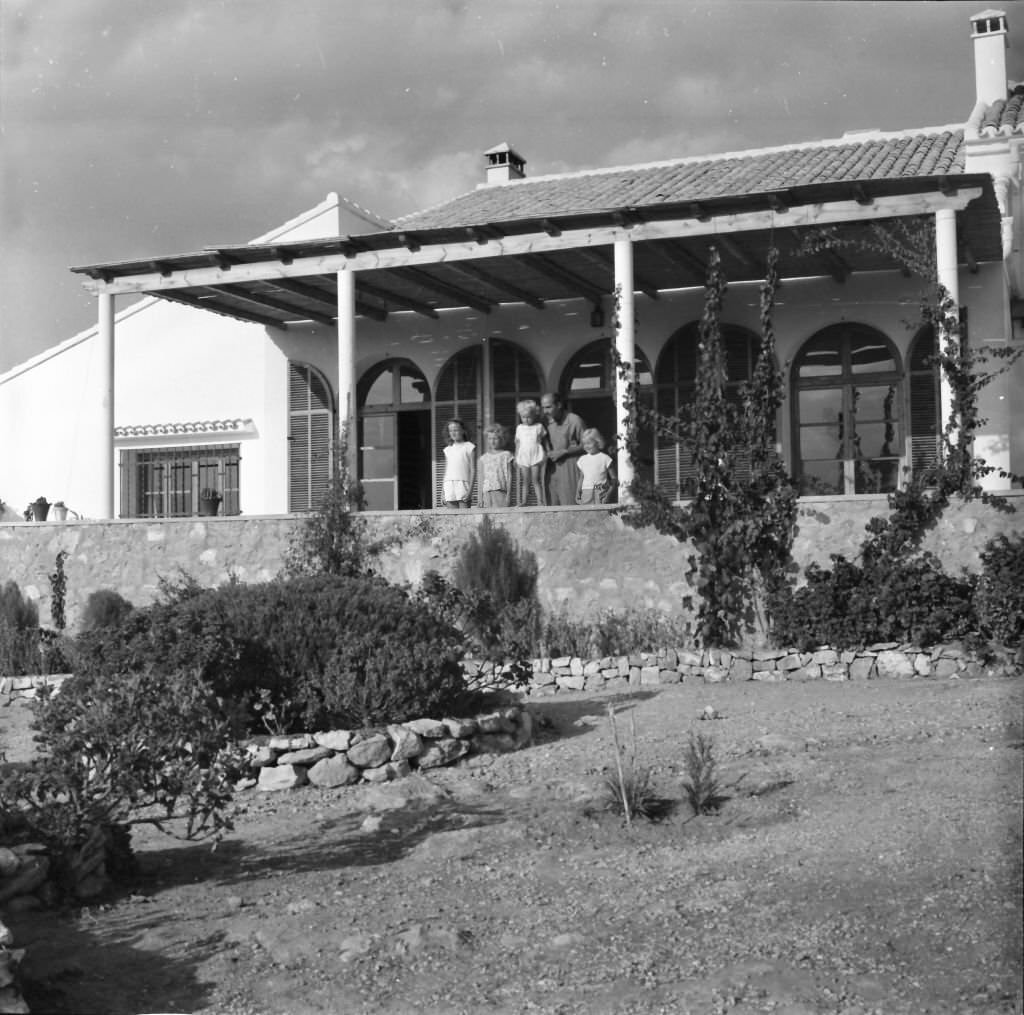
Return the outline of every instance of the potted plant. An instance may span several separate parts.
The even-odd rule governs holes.
[[[202,516],[213,516],[217,514],[222,497],[218,491],[212,488],[205,488],[200,491],[199,500],[199,514]]]
[[[45,497],[40,496],[29,505],[34,520],[39,522],[47,520],[50,504]]]
[[[67,520],[68,509],[62,500],[59,500],[51,505],[51,507],[55,521],[62,522]]]

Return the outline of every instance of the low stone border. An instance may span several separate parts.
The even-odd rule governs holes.
[[[532,717],[526,709],[510,705],[470,718],[419,719],[374,730],[338,730],[296,735],[262,737],[249,742],[246,748],[249,764],[259,772],[258,777],[242,780],[237,789],[257,788],[262,791],[289,789],[307,784],[330,788],[362,782],[380,783],[403,777],[414,771],[450,765],[470,754],[511,752],[527,745],[532,741]]]
[[[38,689],[45,686],[54,687],[55,693],[72,674],[56,674],[46,676],[42,675],[12,676],[0,677],[0,704],[9,704],[13,701],[29,699],[36,697]]]
[[[969,651],[955,645],[937,646],[927,650],[895,642],[876,644],[860,650],[838,650],[827,648],[802,653],[791,649],[738,652],[717,649],[699,650],[684,649],[589,659],[572,656],[532,660],[533,678],[523,692],[531,696],[551,695],[563,691],[597,691],[688,682],[819,680],[837,681],[926,677],[949,678],[1020,673],[1020,668],[1006,658],[988,667]],[[504,668],[491,663],[470,661],[463,663],[468,679],[477,684],[500,683]]]

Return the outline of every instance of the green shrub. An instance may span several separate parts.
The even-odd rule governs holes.
[[[109,589],[98,589],[88,595],[79,629],[85,631],[117,627],[133,608],[132,604],[117,592]]]
[[[478,528],[461,548],[455,565],[453,581],[457,594],[453,597],[449,588],[435,575],[433,599],[472,638],[476,654],[501,662],[526,659],[535,654],[540,618],[540,610],[536,592],[538,567],[535,555],[519,547],[507,530],[494,525],[490,517],[485,515]]]
[[[12,579],[0,586],[0,676],[16,676],[39,673],[42,668],[41,647],[38,609],[35,603],[23,596],[18,586]]]
[[[1024,535],[999,535],[989,541],[981,552],[982,571],[975,593],[975,608],[982,629],[995,641],[1010,647],[1024,647]]]
[[[185,838],[218,836],[231,826],[229,808],[233,786],[241,771],[241,755],[229,745],[228,730],[209,685],[189,671],[161,673],[150,672],[114,673],[107,678],[75,676],[66,681],[58,694],[43,694],[33,705],[40,756],[26,765],[9,767],[0,774],[0,812],[9,821],[15,815],[30,835],[56,847],[59,867],[68,863],[93,829],[123,829],[141,823],[153,824],[170,833],[183,825]]]
[[[343,683],[387,680],[396,684],[374,698],[401,702],[404,685],[415,704],[433,700],[420,685],[435,682],[443,699],[448,697],[463,645],[460,633],[401,589],[375,577],[323,574],[251,585],[236,582],[130,612],[117,627],[84,632],[79,639],[79,671],[96,677],[112,671],[165,673],[192,670],[212,688],[242,731],[261,729],[268,714],[284,729],[294,730],[340,724],[343,716],[380,714],[381,707],[354,709]],[[362,669],[338,665],[357,650],[369,653]],[[389,676],[381,672],[385,665],[393,667]]]
[[[546,616],[543,623],[540,654],[550,656],[576,656],[591,658],[675,649],[688,645],[692,642],[692,636],[685,618],[680,615],[671,615],[656,609],[636,609],[620,611],[607,610],[586,618],[573,617],[564,612],[556,612]]]
[[[835,648],[856,648],[880,642],[908,642],[921,647],[971,637],[978,628],[973,606],[974,587],[971,578],[945,575],[938,560],[932,554],[922,553],[912,557],[883,557],[862,566],[833,554],[831,570],[812,564],[806,570],[807,585],[797,590],[784,589],[773,598],[772,609],[774,621],[773,638],[777,644],[807,650],[826,644]]]
[[[14,630],[25,630],[39,627],[38,607],[33,601],[23,596],[16,582],[9,580],[0,587],[0,625],[5,625]]]

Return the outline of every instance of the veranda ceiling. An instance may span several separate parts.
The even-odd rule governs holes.
[[[470,307],[485,315],[504,303],[525,303],[541,310],[548,301],[581,298],[596,303],[614,291],[613,239],[633,237],[635,290],[655,299],[660,291],[704,284],[709,245],[716,244],[729,281],[761,280],[768,250],[773,243],[780,251],[780,271],[784,277],[826,276],[841,284],[851,273],[901,268],[895,258],[869,246],[844,245],[841,251],[812,251],[805,242],[813,230],[833,224],[848,238],[867,235],[872,222],[954,204],[967,193],[981,192],[957,213],[958,263],[974,271],[979,263],[1002,260],[1001,217],[988,174],[961,174],[807,185],[741,196],[563,213],[542,219],[525,217],[422,229],[393,229],[365,235],[280,243],[211,247],[195,253],[74,267],[92,292],[147,294],[275,328],[307,320],[332,325],[337,314],[337,271],[356,270],[356,315],[379,321],[404,310],[435,318],[440,310]]]

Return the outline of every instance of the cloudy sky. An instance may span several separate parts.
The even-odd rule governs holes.
[[[338,192],[388,219],[468,191],[483,179],[483,150],[507,140],[526,158],[528,175],[833,137],[856,128],[895,129],[965,121],[973,106],[974,82],[969,17],[996,3],[725,0],[156,0],[0,0],[0,372],[95,323],[96,305],[68,266],[192,251],[210,245],[245,242]],[[1010,3],[1009,77],[1024,78],[1024,19]]]

